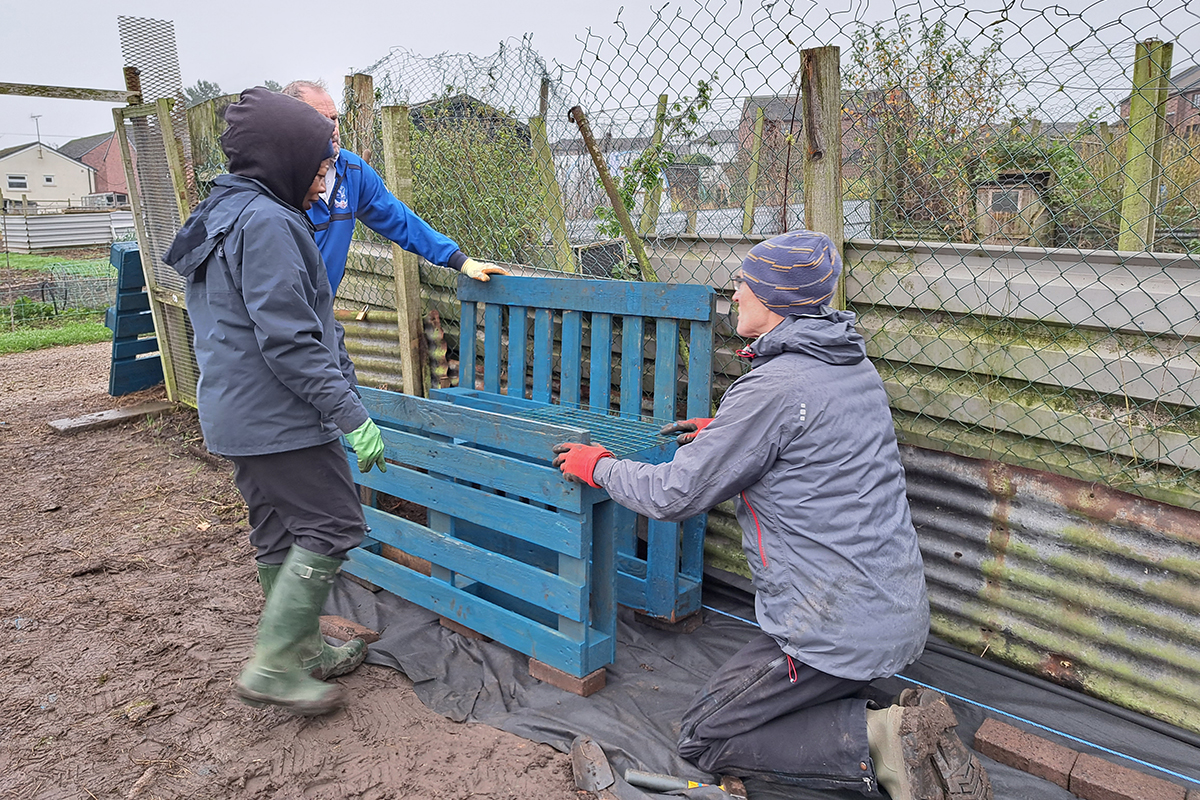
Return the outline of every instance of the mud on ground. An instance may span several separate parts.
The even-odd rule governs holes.
[[[110,345],[100,343],[0,357],[0,587],[0,797],[32,800],[110,798],[577,798],[566,755],[486,726],[450,722],[423,707],[403,673],[368,665],[340,680],[351,698],[347,708],[327,717],[305,720],[274,709],[251,709],[231,698],[231,685],[250,649],[261,604],[243,506],[226,463],[205,453],[193,410],[184,409],[157,419],[68,436],[52,433],[46,422],[163,397],[161,388],[120,399],[106,395]]]

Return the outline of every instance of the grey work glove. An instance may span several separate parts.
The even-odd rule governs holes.
[[[663,427],[660,431],[660,435],[676,435],[676,441],[678,445],[684,445],[693,441],[699,433],[712,422],[713,418],[693,418],[687,420],[677,421]]]

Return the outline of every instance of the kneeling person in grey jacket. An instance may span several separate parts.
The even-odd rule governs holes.
[[[853,788],[877,797],[881,787],[895,800],[922,798],[990,799],[990,785],[977,758],[954,734],[955,718],[944,698],[931,691],[906,689],[896,705],[882,709],[867,698],[869,681],[894,675],[921,655],[929,629],[929,609],[922,562],[906,496],[905,479],[884,386],[853,326],[854,314],[829,307],[841,268],[841,256],[825,234],[798,230],[756,245],[743,263],[734,300],[738,308],[738,333],[755,341],[738,354],[750,360],[752,369],[729,388],[714,418],[679,422],[665,428],[683,445],[669,463],[655,465],[616,459],[601,445],[560,444],[556,463],[568,478],[604,488],[616,502],[655,519],[683,520],[734,496],[754,585],[756,615],[761,631],[713,675],[682,717],[679,753],[708,772],[760,778],[819,789]]]
[[[266,599],[252,659],[236,681],[236,694],[250,705],[274,704],[305,715],[328,713],[344,704],[341,688],[323,680],[353,671],[366,656],[366,644],[358,638],[337,649],[326,644],[319,633],[319,615],[346,553],[362,541],[366,524],[340,436],[346,433],[364,472],[374,465],[384,470],[382,437],[358,398],[352,364],[335,331],[332,290],[305,211],[320,194],[333,154],[333,123],[299,100],[260,88],[248,89],[226,112],[227,128],[221,138],[230,174],[219,176],[209,197],[196,209],[179,232],[163,260],[187,279],[186,298],[198,364],[197,407],[207,449],[233,461],[236,483],[248,507],[259,577]]]

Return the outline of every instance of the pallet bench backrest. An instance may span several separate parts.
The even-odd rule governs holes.
[[[483,391],[608,413],[617,412],[626,419],[644,417],[643,394],[652,387],[654,419],[668,421],[680,417],[711,417],[711,395],[715,291],[708,286],[564,278],[499,276],[486,283],[460,278],[457,296],[462,303],[459,386],[473,389],[478,378],[477,361],[482,341],[482,387]],[[680,381],[681,348],[686,362],[685,381]],[[555,339],[561,341],[560,358],[555,358]],[[613,374],[614,351],[619,357],[619,370]],[[619,396],[614,405],[612,394],[615,385]],[[584,340],[586,332],[588,339],[586,362]]]

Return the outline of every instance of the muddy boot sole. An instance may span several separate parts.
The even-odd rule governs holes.
[[[279,707],[301,716],[317,716],[331,713],[343,707],[346,702],[345,694],[340,688],[336,687],[319,698],[298,700],[280,697],[257,692],[237,682],[233,691],[241,702],[256,708],[272,705]]]
[[[902,692],[899,704],[905,708],[900,727],[905,768],[908,773],[913,800],[992,800],[993,794],[989,779],[977,755],[962,742],[955,731],[957,719],[943,696],[926,688]]]

